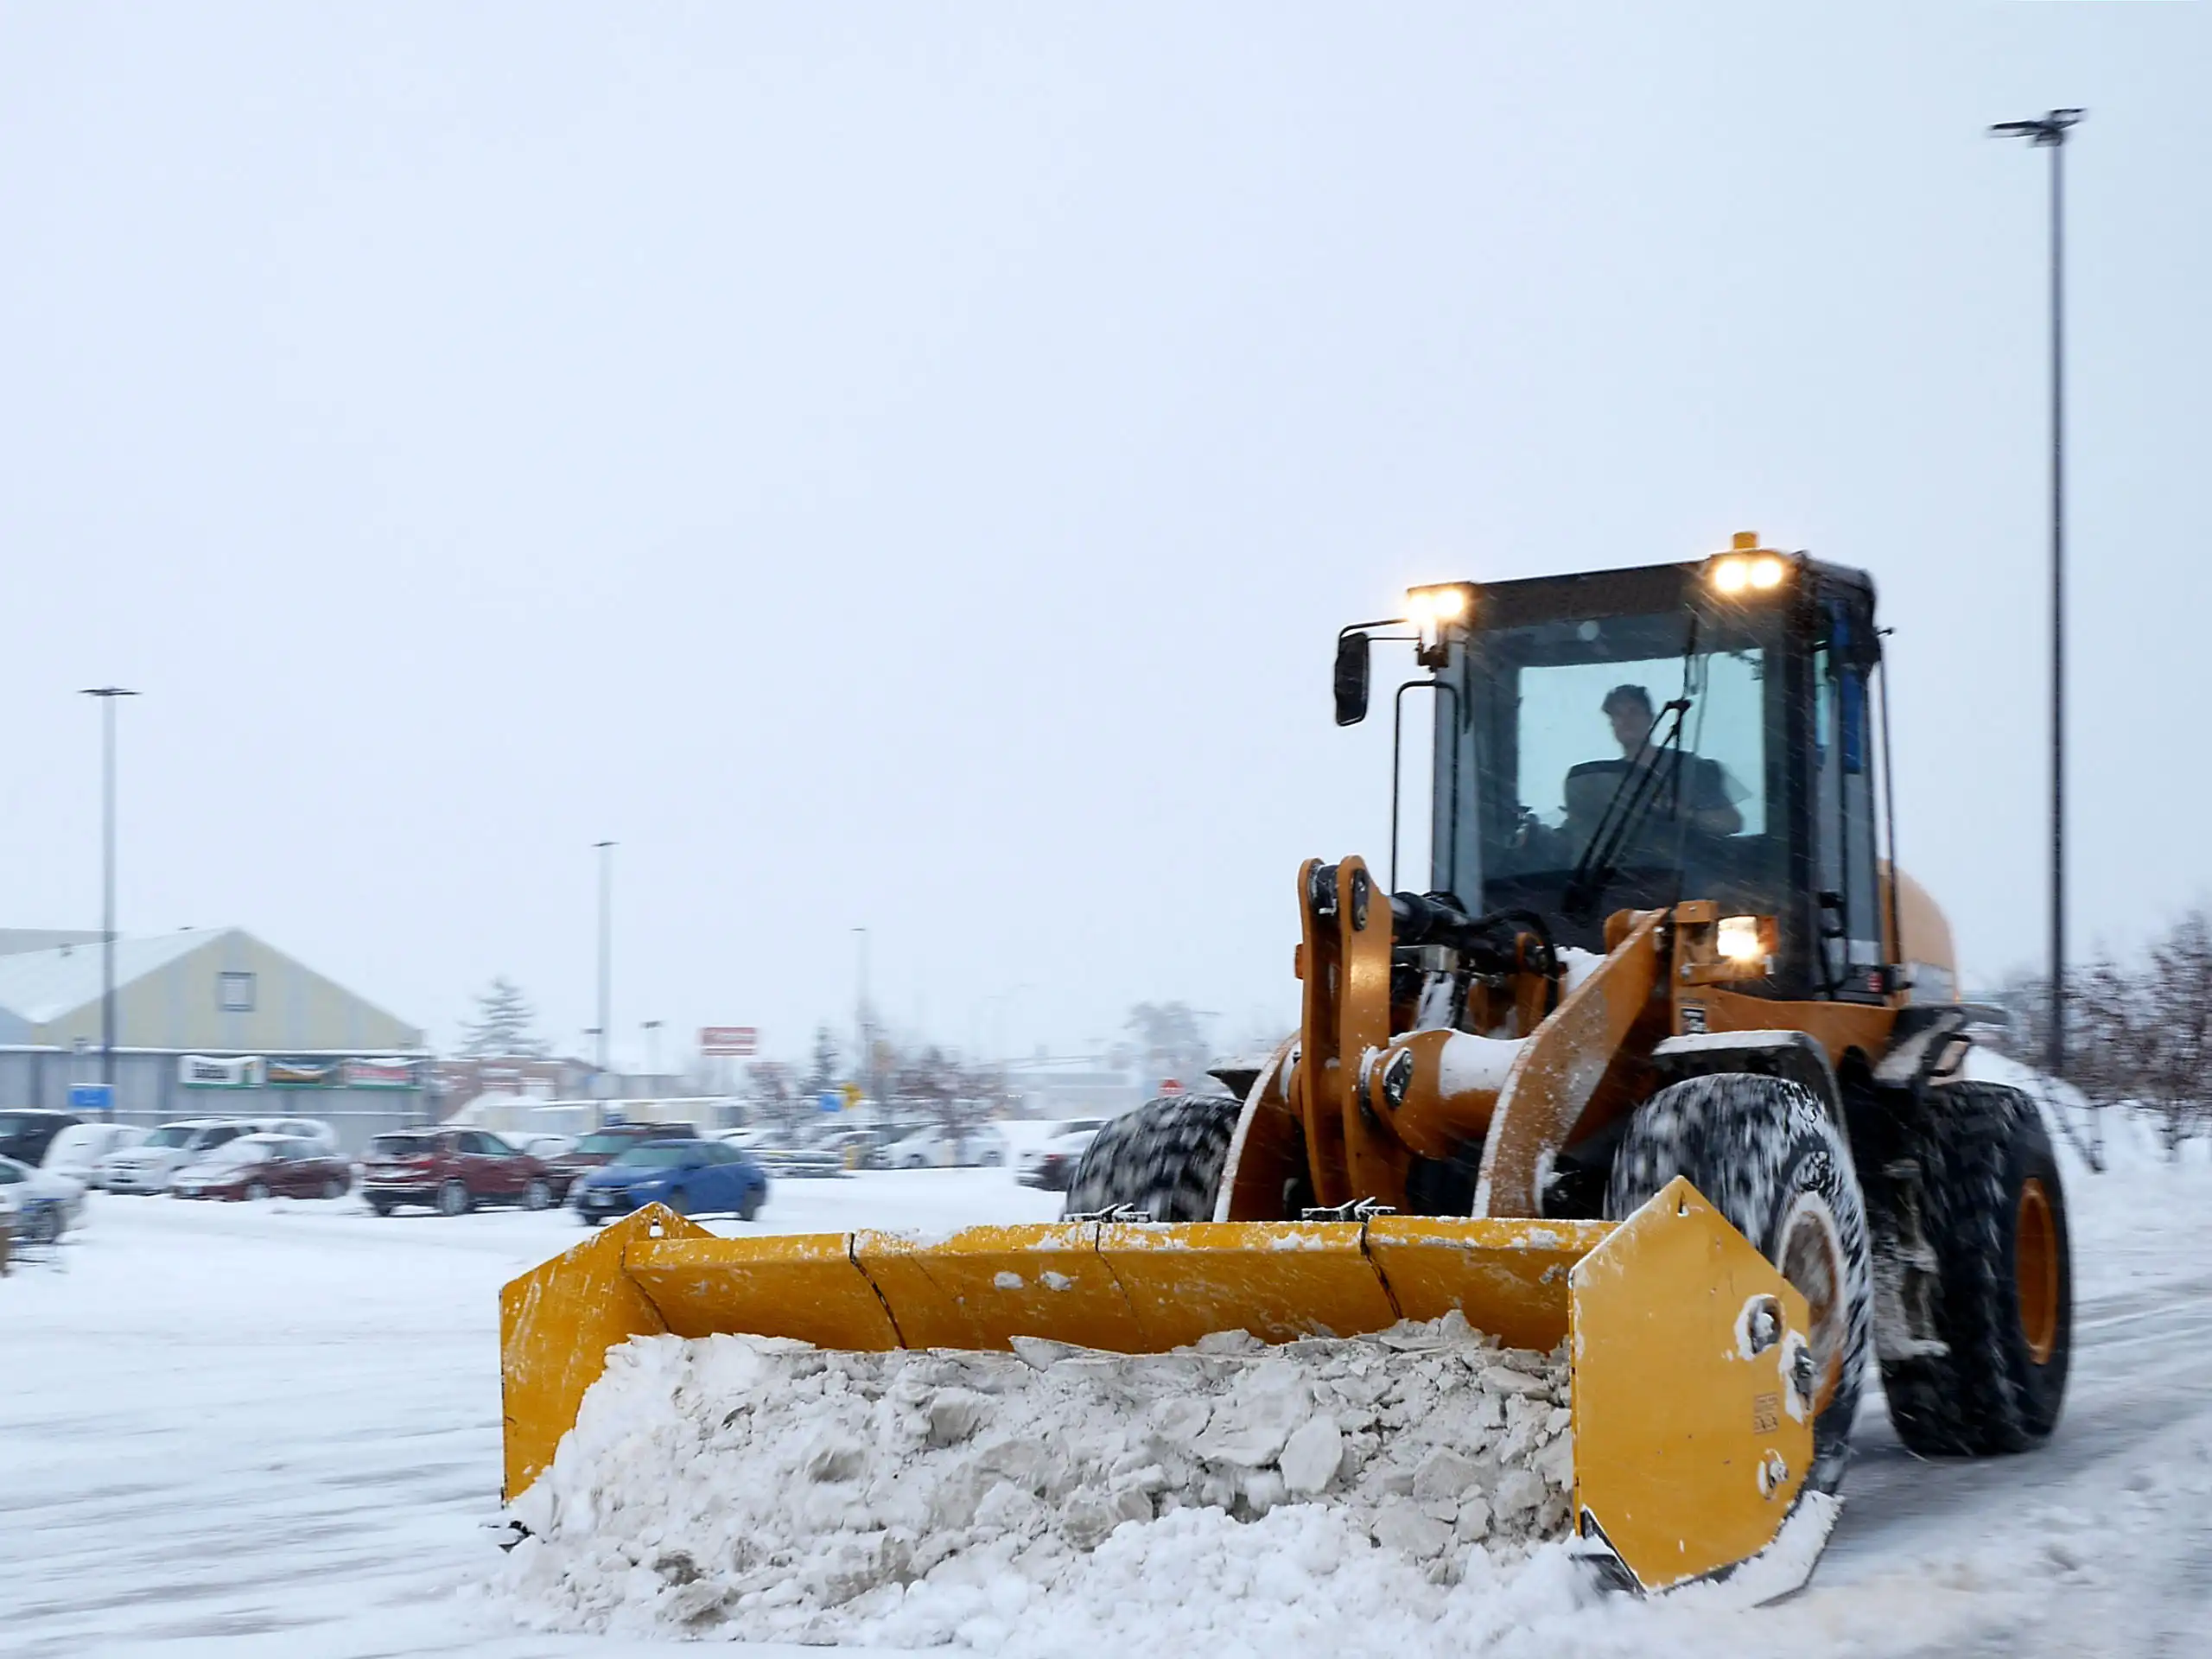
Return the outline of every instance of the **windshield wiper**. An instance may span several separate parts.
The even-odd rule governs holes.
[[[1692,705],[1691,688],[1697,646],[1697,620],[1693,614],[1684,652],[1681,695],[1664,704],[1659,714],[1669,721],[1666,731],[1655,745],[1647,738],[1643,752],[1628,764],[1562,892],[1561,912],[1570,920],[1584,925],[1594,918],[1603,892],[1619,874],[1621,857],[1658,794],[1662,760],[1672,752],[1673,790],[1677,813],[1681,810],[1682,760],[1681,743],[1685,716]]]

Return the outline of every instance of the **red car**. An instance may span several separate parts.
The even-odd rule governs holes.
[[[226,1141],[179,1172],[171,1180],[170,1192],[180,1198],[261,1199],[274,1196],[330,1198],[343,1197],[352,1187],[352,1171],[346,1160],[316,1141],[272,1134],[252,1134]]]
[[[541,1211],[555,1203],[556,1181],[545,1164],[490,1133],[476,1129],[448,1128],[386,1132],[375,1137],[363,1161],[362,1192],[378,1215],[387,1216],[401,1205],[421,1205],[448,1216],[461,1215],[480,1205],[508,1205]]]

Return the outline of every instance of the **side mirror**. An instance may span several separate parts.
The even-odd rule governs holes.
[[[1368,711],[1370,688],[1370,638],[1365,632],[1352,631],[1339,637],[1332,674],[1336,724],[1345,727],[1363,721]]]

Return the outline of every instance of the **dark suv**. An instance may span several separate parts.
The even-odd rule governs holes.
[[[565,1198],[574,1183],[594,1169],[604,1166],[636,1145],[652,1141],[687,1141],[700,1138],[696,1126],[686,1122],[610,1124],[584,1135],[573,1148],[546,1161],[549,1175],[554,1182],[556,1199]]]
[[[41,1164],[53,1140],[64,1128],[75,1126],[85,1121],[73,1113],[48,1109],[0,1109],[0,1154],[35,1167]]]
[[[427,1128],[387,1132],[375,1137],[363,1160],[362,1193],[378,1215],[388,1215],[401,1205],[422,1205],[449,1217],[462,1214],[480,1205],[510,1205],[532,1210],[548,1209],[556,1200],[555,1181],[545,1164],[486,1131],[463,1128]]]

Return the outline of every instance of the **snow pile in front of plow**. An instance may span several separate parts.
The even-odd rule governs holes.
[[[1565,1357],[1498,1349],[1454,1315],[1367,1337],[1268,1347],[1236,1332],[1168,1355],[1128,1357],[1025,1339],[1016,1353],[829,1351],[777,1338],[639,1338],[614,1351],[553,1464],[512,1510],[532,1535],[507,1556],[499,1580],[525,1619],[551,1628],[913,1646],[957,1642],[1000,1651],[1066,1650],[1077,1637],[1236,1632],[1240,1643],[1331,1630],[1338,1651],[1389,1651],[1397,1631],[1447,1618],[1473,1638],[1573,1607],[1585,1592],[1564,1550],[1572,1463]]]

